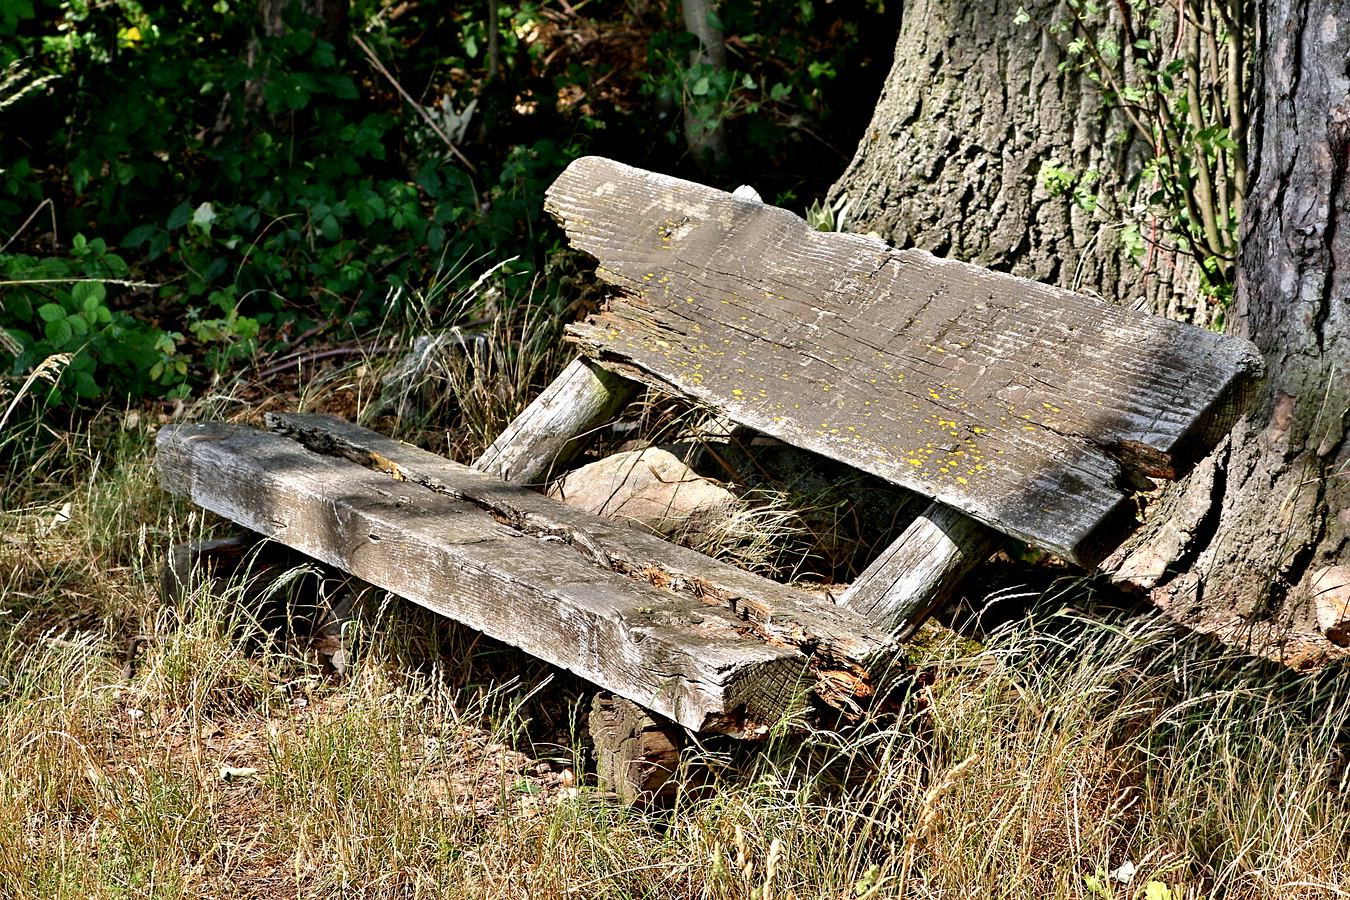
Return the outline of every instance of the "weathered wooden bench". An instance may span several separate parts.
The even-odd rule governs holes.
[[[1136,524],[1135,494],[1153,478],[1174,478],[1209,451],[1234,423],[1261,377],[1260,355],[1247,343],[997,272],[853,235],[814,232],[795,214],[763,203],[597,158],[574,162],[550,188],[546,205],[574,246],[598,259],[598,276],[614,289],[605,309],[567,331],[582,353],[470,468],[333,418],[302,415],[269,416],[269,431],[219,424],[180,425],[160,431],[158,468],[164,487],[271,539],[534,654],[692,730],[752,737],[809,703],[853,710],[873,693],[876,671],[972,566],[989,557],[1001,531],[1091,570]],[[561,471],[585,435],[614,417],[644,385],[716,408],[738,423],[881,477],[930,499],[931,504],[834,604],[552,500],[529,489]]]

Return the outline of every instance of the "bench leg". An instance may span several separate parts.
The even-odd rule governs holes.
[[[599,693],[594,698],[588,720],[588,725],[596,757],[597,776],[601,790],[614,793],[622,804],[647,806],[671,799],[680,783],[673,778],[678,769],[680,752],[685,743],[684,730],[675,724],[655,717],[636,703],[608,693]]]
[[[640,387],[638,383],[610,372],[580,356],[570,364],[498,437],[474,464],[475,468],[514,484],[541,484],[555,468],[565,464],[579,448],[581,437],[610,420],[634,397]]]
[[[988,559],[1000,543],[998,533],[944,504],[932,503],[859,577],[840,599],[840,603],[865,616],[898,640],[908,639],[929,615],[948,599],[955,586],[974,566]]]

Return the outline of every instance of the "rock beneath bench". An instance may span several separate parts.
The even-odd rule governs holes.
[[[738,501],[733,493],[715,482],[698,474],[669,451],[654,446],[645,449],[622,452],[571,471],[550,486],[548,495],[592,514],[623,521],[632,526],[665,536],[687,538],[712,532],[734,514]]]

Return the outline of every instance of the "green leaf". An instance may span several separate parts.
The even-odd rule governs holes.
[[[122,244],[124,247],[133,248],[149,243],[158,231],[158,226],[148,224],[144,224],[132,229],[123,239]]]
[[[84,309],[89,308],[90,301],[97,305],[104,302],[106,295],[106,287],[101,281],[80,281],[73,286],[71,292],[72,297],[78,306]]]
[[[166,227],[171,230],[182,228],[190,221],[193,213],[193,209],[190,203],[185,201],[177,206],[171,213],[168,218],[166,223]]]
[[[59,304],[49,303],[40,307],[37,312],[40,318],[45,322],[50,323],[64,319],[66,312]]]
[[[87,371],[80,371],[75,373],[74,378],[74,391],[79,396],[88,398],[97,396],[100,392],[98,385],[91,374]]]
[[[691,85],[690,90],[693,95],[701,97],[707,95],[710,90],[710,82],[709,77],[705,75],[700,77]]]
[[[105,253],[102,258],[105,265],[112,276],[116,278],[124,278],[130,273],[130,269],[124,259],[119,255],[111,253]]]
[[[73,332],[65,317],[60,319],[47,322],[44,331],[47,340],[58,349],[63,349],[69,344],[73,337]]]
[[[32,0],[7,0],[5,4],[0,4],[0,33],[13,34],[20,19],[35,18],[35,12]]]
[[[1120,238],[1121,246],[1132,259],[1139,259],[1143,256],[1145,249],[1145,244],[1139,228],[1137,224],[1131,223],[1122,228]]]
[[[1110,889],[1105,885],[1106,877],[1100,871],[1095,875],[1088,875],[1084,876],[1084,882],[1087,890],[1098,897],[1109,898],[1111,894]]]

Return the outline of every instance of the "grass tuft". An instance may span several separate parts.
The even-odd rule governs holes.
[[[709,898],[716,900],[811,898],[1330,898],[1350,896],[1350,788],[1345,741],[1350,728],[1350,685],[1339,671],[1297,675],[1186,634],[1157,617],[1093,612],[1087,586],[1059,586],[1026,615],[974,641],[930,625],[907,654],[920,685],[894,708],[846,731],[778,732],[762,747],[694,746],[715,791],[690,782],[670,810],[642,813],[616,807],[595,789],[577,725],[584,686],[534,660],[387,596],[367,608],[345,680],[327,678],[312,659],[249,614],[243,588],[218,594],[198,584],[167,609],[155,598],[162,555],[173,543],[218,536],[222,526],[155,488],[152,429],[133,416],[105,414],[71,432],[35,425],[7,431],[0,444],[8,475],[0,518],[0,896],[15,897]],[[444,375],[456,410],[478,409],[479,423],[446,440],[468,458],[552,362],[499,341],[457,380]],[[344,369],[306,395],[319,408],[346,392],[373,401],[375,373]],[[771,533],[782,508],[773,497],[734,531],[742,555],[748,533]],[[239,414],[240,405],[223,396],[197,415]]]

